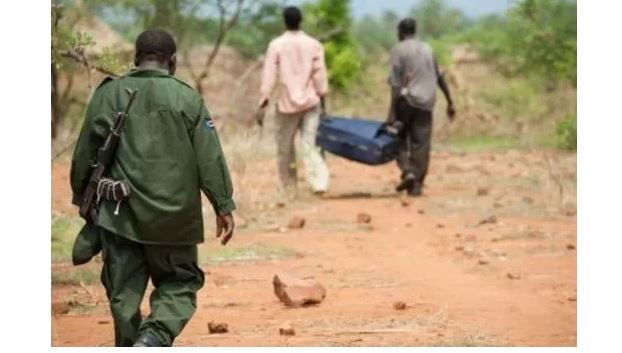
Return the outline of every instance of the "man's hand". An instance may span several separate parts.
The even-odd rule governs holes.
[[[221,243],[223,246],[227,244],[233,235],[235,225],[234,224],[234,219],[232,213],[228,213],[223,215],[216,215],[216,223],[217,227],[216,236],[218,238],[222,236]]]
[[[449,104],[447,108],[447,114],[450,121],[453,121],[455,118],[456,111],[454,106],[453,103],[451,104]]]
[[[385,131],[391,135],[396,137],[400,135],[404,127],[404,124],[400,121],[391,121],[393,122],[388,122],[385,126]]]
[[[260,99],[258,108],[255,114],[255,119],[259,126],[263,126],[264,119],[266,110],[269,102],[269,99],[265,98],[261,98],[263,99]]]

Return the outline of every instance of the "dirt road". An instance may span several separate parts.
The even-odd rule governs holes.
[[[576,155],[542,151],[511,151],[456,153],[441,151],[434,153],[425,197],[409,200],[398,197],[392,190],[399,173],[393,164],[377,167],[367,167],[329,156],[332,179],[331,192],[320,200],[304,192],[298,202],[279,205],[272,201],[274,162],[257,163],[247,168],[244,188],[256,190],[256,194],[248,196],[238,232],[227,253],[210,237],[200,250],[207,256],[203,264],[207,282],[199,294],[197,312],[175,344],[179,346],[461,346],[476,345],[529,346],[576,346]],[[52,305],[70,304],[68,313],[52,315],[52,345],[57,346],[92,346],[113,344],[112,324],[102,287],[97,283],[86,285],[52,285]],[[296,309],[285,308],[274,295],[271,284],[272,276],[281,269],[302,277],[313,276],[327,287],[327,298],[320,305]],[[67,216],[76,215],[69,205],[67,163],[54,163],[52,213]],[[230,333],[210,335],[207,328],[209,320],[229,323]],[[306,218],[305,228],[297,230],[285,228],[293,215]],[[295,328],[295,336],[279,336],[278,329],[289,323]],[[360,211],[372,216],[369,224],[357,224],[357,215]],[[72,271],[66,263],[52,263],[52,272]],[[407,302],[406,310],[395,310],[392,304],[397,301]],[[149,311],[145,300],[144,313]]]

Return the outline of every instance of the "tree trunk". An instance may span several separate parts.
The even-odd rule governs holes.
[[[58,75],[57,70],[53,62],[51,65],[51,114],[52,112],[51,121],[51,137],[53,141],[57,136],[57,130],[60,118],[59,112],[58,91]]]
[[[202,85],[203,79],[201,78],[197,78],[194,83],[195,87],[195,88],[199,94],[203,97],[203,90]]]

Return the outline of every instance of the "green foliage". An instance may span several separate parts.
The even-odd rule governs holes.
[[[213,42],[217,37],[220,26],[217,2],[202,0],[85,0],[90,10],[99,15],[117,31],[127,34],[132,41],[141,29],[155,27],[167,29],[175,36],[179,49],[182,53],[201,43]],[[361,61],[355,40],[351,33],[350,0],[320,0],[302,5],[304,16],[303,28],[327,44],[325,52],[331,88],[339,90],[349,87],[356,79],[360,70]],[[282,9],[282,2],[275,0],[252,1],[246,0],[235,26],[227,33],[226,42],[247,57],[256,57],[265,51],[269,41],[283,30],[281,13]],[[229,19],[235,1],[223,1],[224,7],[229,7],[227,14]]]
[[[568,114],[565,119],[558,122],[556,126],[556,143],[558,148],[566,150],[577,150],[577,114]]]
[[[75,77],[80,78],[85,72],[88,78],[93,70],[114,74],[119,74],[126,70],[128,66],[122,64],[118,53],[109,48],[104,49],[97,54],[92,53],[92,48],[96,43],[92,35],[88,33],[76,30],[76,26],[79,22],[92,20],[94,16],[81,2],[62,1],[51,3],[51,68],[52,90],[52,139],[56,137],[57,131],[62,122],[63,128],[73,128],[75,117],[82,116],[87,97],[90,93],[82,86],[74,85]],[[71,122],[73,126],[67,126],[67,122]],[[75,108],[81,108],[76,113]],[[82,80],[83,84],[87,80]]]
[[[325,52],[331,85],[338,90],[346,89],[352,86],[352,85],[359,76],[361,64],[359,55],[354,46],[346,46],[340,47],[338,43],[328,42],[325,46]]]
[[[494,15],[490,15],[480,19],[477,23],[463,34],[465,41],[470,43],[475,46],[484,57],[488,59],[495,59],[502,55],[507,44],[505,31],[508,25],[505,17]]]
[[[71,49],[77,49],[84,50],[89,47],[93,46],[95,42],[89,34],[72,30],[77,21],[85,15],[84,9],[73,7],[69,7],[55,2],[51,6],[51,52],[52,64],[58,69],[63,68],[66,61],[63,57],[63,53]]]
[[[148,28],[160,28],[169,31],[176,39],[178,47],[182,51],[197,43],[206,42],[215,31],[216,21],[209,21],[209,17],[204,15],[206,11],[201,11],[206,5],[206,1],[188,0],[84,0],[89,9],[110,24],[112,28],[125,35],[127,40],[133,42],[139,33]]]
[[[389,11],[385,11],[382,15],[375,17],[376,16],[367,15],[362,19],[354,23],[354,35],[362,52],[368,55],[375,54],[381,52],[388,52],[393,45],[397,42],[396,28],[399,18],[395,12]]]
[[[427,41],[430,46],[431,46],[435,56],[439,65],[446,67],[451,66],[452,62],[452,48],[454,44],[453,40],[449,36],[445,36],[440,38],[432,38]]]
[[[463,40],[460,35],[470,23],[464,14],[459,10],[448,7],[444,0],[425,0],[411,10],[409,15],[417,20],[417,36],[429,43],[432,47],[439,63],[444,66],[451,66],[451,49],[454,44]],[[378,16],[368,16],[355,23],[354,32],[363,52],[368,55],[376,55],[382,52],[388,52],[397,41],[397,25],[402,18],[392,11],[387,11]]]
[[[268,2],[260,5],[256,11],[246,11],[241,14],[240,18],[239,25],[232,29],[227,38],[227,44],[235,48],[244,56],[248,58],[255,58],[264,53],[270,40],[280,34],[284,29],[282,14],[282,7],[278,4],[272,2]]]
[[[137,35],[147,28],[161,28],[170,32],[175,37],[179,52],[186,52],[199,44],[213,43],[218,36],[220,23],[218,2],[205,0],[84,0],[92,11],[100,16],[117,31],[125,35],[127,40],[134,41]],[[245,56],[254,57],[258,55],[264,50],[270,38],[282,28],[282,20],[280,16],[281,7],[276,0],[245,0],[238,19],[227,33],[226,43],[236,48]],[[225,10],[225,22],[232,18],[236,5],[236,1],[222,0],[222,4]]]
[[[351,86],[359,76],[361,65],[361,60],[354,37],[351,32],[352,22],[350,14],[350,0],[319,0],[314,3],[307,3],[303,5],[305,29],[325,43],[325,54],[331,88],[337,90],[344,90]]]
[[[128,71],[130,68],[130,60],[122,60],[121,56],[110,48],[107,47],[103,49],[102,53],[97,56],[97,60],[101,68],[112,72],[121,73]]]
[[[100,54],[86,54],[87,50],[97,44],[91,34],[73,29],[77,23],[82,20],[88,20],[93,17],[89,10],[85,6],[68,4],[62,5],[54,2],[51,6],[52,13],[51,32],[51,41],[52,63],[56,69],[61,70],[65,73],[70,74],[80,67],[76,65],[76,58],[71,58],[67,57],[67,52],[72,51],[76,55],[87,59],[91,67],[97,67],[112,72],[121,73],[127,69],[127,65],[122,64],[118,53],[111,48],[105,48]],[[80,63],[85,68],[86,64]]]
[[[577,75],[576,70],[577,53],[576,34],[576,2],[567,0],[521,0],[510,10],[506,18],[491,17],[483,21],[473,28],[468,36],[473,44],[477,46],[482,54],[487,58],[497,62],[502,70],[509,75],[530,75],[539,77],[552,83],[560,81],[566,81],[576,86]]]
[[[514,79],[492,84],[489,88],[483,91],[479,94],[486,106],[490,111],[506,118],[513,119],[521,117],[529,117],[531,118],[538,117],[544,113],[546,109],[545,102],[542,101],[542,94],[540,86],[536,82],[524,79]]]
[[[422,0],[419,5],[415,7],[410,11],[410,15],[417,21],[417,31],[422,38],[438,38],[444,35],[459,32],[468,26],[469,22],[465,15],[459,10],[448,7],[444,0]]]

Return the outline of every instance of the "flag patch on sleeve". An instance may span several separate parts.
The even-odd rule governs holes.
[[[212,120],[208,118],[204,118],[204,127],[208,129],[214,129],[214,124]]]

